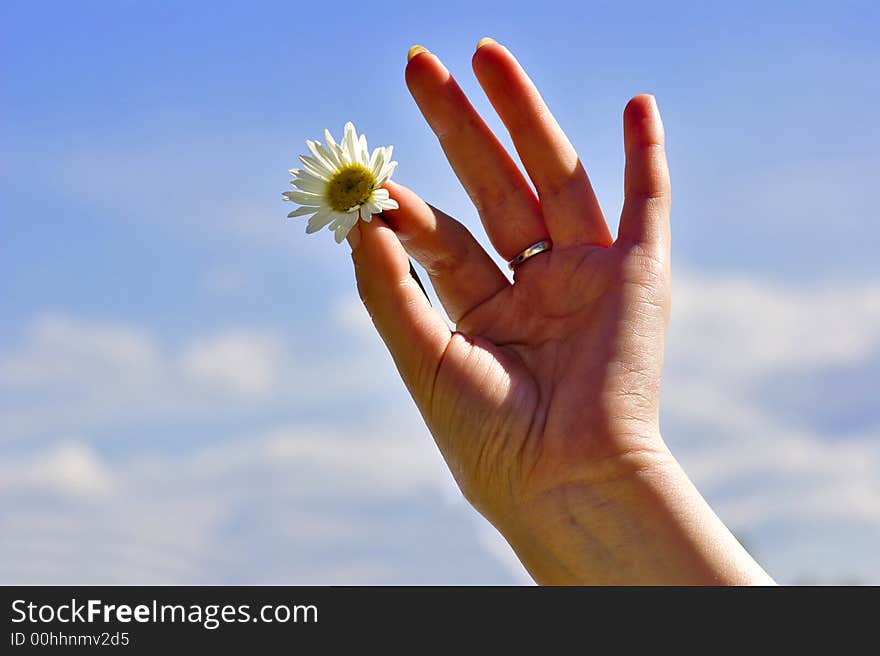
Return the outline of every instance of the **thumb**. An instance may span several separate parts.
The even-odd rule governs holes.
[[[409,259],[396,235],[380,217],[376,216],[369,222],[359,221],[348,235],[359,294],[376,328],[391,354],[398,371],[418,405],[429,400],[436,374],[451,337],[451,330],[429,302],[419,285],[410,273]]]

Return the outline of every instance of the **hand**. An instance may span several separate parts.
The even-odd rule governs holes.
[[[411,92],[479,213],[494,248],[507,260],[538,240],[552,239],[553,248],[517,266],[513,285],[465,228],[397,183],[386,185],[401,207],[356,228],[350,236],[360,294],[455,478],[468,500],[500,529],[538,582],[752,582],[764,576],[703,502],[670,455],[660,435],[658,412],[665,332],[670,309],[669,234],[670,187],[664,151],[664,132],[653,96],[635,96],[624,110],[625,198],[618,237],[613,239],[580,160],[528,77],[506,48],[493,42],[478,48],[472,63],[479,82],[509,131],[536,194],[436,56],[422,51],[409,61],[405,75]],[[423,266],[456,329],[454,333],[430,306],[409,274],[408,253]]]

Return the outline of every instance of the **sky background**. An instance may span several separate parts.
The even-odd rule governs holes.
[[[673,184],[673,301],[661,419],[664,437],[711,504],[774,578],[783,583],[880,582],[880,273],[876,200],[880,145],[875,113],[880,103],[880,13],[875,2],[539,2],[358,3],[77,1],[2,1],[0,17],[0,583],[197,583],[208,584],[521,583],[529,580],[502,538],[462,500],[358,299],[347,244],[337,246],[328,232],[308,236],[280,198],[305,141],[352,120],[374,145],[394,144],[398,180],[467,224],[485,245],[479,220],[405,87],[403,74],[408,46],[420,43],[440,56],[505,143],[510,143],[471,74],[470,58],[478,38],[489,35],[510,47],[530,73],[582,157],[614,230],[622,201],[622,109],[631,95],[654,92],[664,116]]]

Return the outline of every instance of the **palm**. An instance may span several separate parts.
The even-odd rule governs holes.
[[[523,268],[515,284],[471,311],[458,325],[462,347],[450,349],[439,370],[435,385],[417,399],[434,434],[449,436],[444,453],[463,488],[477,505],[510,502],[504,496],[534,495],[582,474],[579,470],[631,447],[626,437],[637,434],[656,423],[656,395],[645,393],[659,388],[661,358],[644,356],[662,351],[666,301],[665,272],[654,263],[620,244],[607,248],[584,247],[540,256]]]
[[[586,479],[611,458],[649,447],[657,428],[657,404],[668,301],[668,188],[659,117],[651,97],[636,97],[623,117],[627,159],[624,208],[617,241],[613,240],[579,159],[520,67],[507,50],[496,44],[478,49],[473,64],[484,90],[508,127],[537,195],[435,56],[419,53],[407,67],[407,82],[420,108],[438,136],[450,162],[475,204],[492,244],[506,260],[534,242],[551,238],[554,248],[518,265],[513,285],[465,228],[396,182],[385,185],[400,207],[359,228],[352,243],[359,290],[404,379],[462,490],[485,515],[504,514],[519,500]],[[424,268],[456,329],[454,333],[428,304],[409,275],[408,251]]]

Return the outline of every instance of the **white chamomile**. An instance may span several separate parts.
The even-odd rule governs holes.
[[[341,242],[359,219],[370,222],[373,214],[389,209],[398,209],[398,204],[381,185],[390,178],[397,165],[391,158],[393,146],[375,148],[371,155],[364,135],[358,136],[352,122],[345,124],[343,140],[338,145],[328,130],[324,131],[326,146],[316,141],[306,141],[311,156],[303,155],[299,157],[304,168],[289,170],[294,179],[290,182],[297,190],[282,193],[285,200],[297,203],[302,206],[290,213],[288,217],[309,216],[306,233],[313,233],[327,226],[334,232],[336,243]]]

